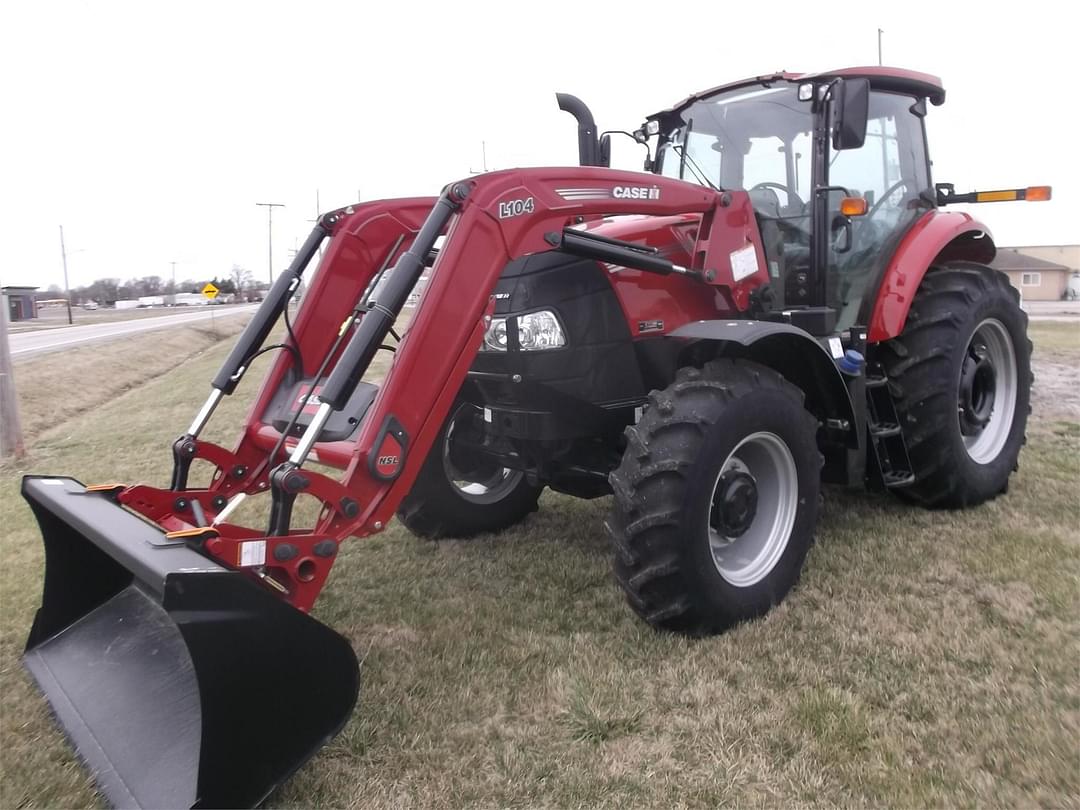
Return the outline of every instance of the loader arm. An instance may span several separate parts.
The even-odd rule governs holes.
[[[730,221],[749,208],[736,198],[744,192],[719,192],[664,177],[585,167],[500,171],[449,185],[438,199],[384,201],[354,206],[322,219],[332,239],[294,329],[304,368],[298,368],[294,354],[282,352],[270,372],[233,452],[198,439],[197,429],[180,438],[192,445],[191,457],[210,461],[218,469],[206,490],[163,490],[139,485],[119,493],[120,501],[227,567],[243,569],[301,610],[310,610],[331,568],[341,540],[381,532],[408,493],[478,350],[495,302],[491,294],[504,265],[523,255],[557,249],[651,272],[680,272],[716,288],[738,304],[767,279],[764,273],[735,281],[728,254],[732,229],[712,227],[718,214],[727,225],[742,224],[738,248],[749,242],[761,248],[753,221]],[[695,214],[702,217],[689,268],[679,267],[566,229],[584,218],[620,214]],[[349,441],[319,441],[327,421],[344,410],[428,262],[438,237],[445,236],[429,279],[387,374]],[[293,381],[314,378],[318,408],[301,401],[313,413],[305,432],[284,434],[269,423],[270,404]],[[214,386],[240,374],[267,334],[261,325],[281,302],[267,299],[267,318],[259,318],[260,332],[234,352]],[[267,526],[245,527],[227,522],[234,506],[244,496],[269,500]],[[323,505],[316,526],[298,531],[291,526],[292,501],[312,495]],[[359,292],[367,290],[382,268],[390,267],[375,297],[355,308]],[[192,428],[201,429],[225,391],[215,388]],[[345,468],[340,480],[304,467],[309,459]]]

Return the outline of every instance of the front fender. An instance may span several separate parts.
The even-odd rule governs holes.
[[[687,324],[671,332],[668,337],[725,344],[725,354],[746,357],[776,370],[806,394],[806,407],[822,419],[838,419],[847,423],[848,443],[853,447],[859,445],[856,415],[847,384],[828,349],[811,334],[793,325],[781,322],[750,320],[707,320]]]
[[[987,263],[994,258],[996,251],[989,229],[968,214],[954,211],[944,212],[936,209],[927,213],[910,228],[898,245],[885,271],[870,318],[868,339],[871,343],[884,341],[897,336],[902,332],[913,299],[926,272],[936,260],[965,259]]]

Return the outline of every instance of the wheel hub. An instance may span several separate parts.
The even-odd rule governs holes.
[[[758,494],[756,481],[750,473],[740,470],[732,469],[724,472],[720,477],[714,494],[713,525],[718,533],[728,538],[736,538],[742,536],[752,524],[757,512]]]
[[[502,467],[479,450],[483,437],[482,432],[477,430],[475,407],[466,404],[461,406],[454,415],[447,430],[442,453],[443,467],[448,480],[459,496],[468,502],[483,505],[495,503],[503,499],[517,487],[524,475],[521,471]]]
[[[973,332],[962,360],[958,383],[958,425],[963,443],[969,457],[978,464],[989,464],[995,460],[1006,446],[1013,432],[1021,381],[1012,335],[1003,323],[995,318],[987,318],[980,322]]]
[[[959,416],[962,436],[978,436],[990,421],[993,413],[997,383],[997,374],[989,352],[985,344],[972,342],[963,362],[959,390]]]
[[[759,431],[744,437],[729,454],[720,468],[708,506],[708,540],[713,561],[721,577],[734,587],[749,587],[768,576],[784,553],[793,529],[798,509],[798,474],[793,456],[785,441],[772,432]]]

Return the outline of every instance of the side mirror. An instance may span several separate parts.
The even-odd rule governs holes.
[[[869,96],[869,80],[865,78],[837,79],[832,90],[832,129],[833,147],[836,151],[859,148],[864,144],[867,129]]]
[[[610,134],[604,134],[600,137],[599,144],[599,157],[600,165],[604,167],[610,167],[611,153],[611,143]]]

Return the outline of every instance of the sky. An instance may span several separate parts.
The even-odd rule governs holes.
[[[1077,42],[1071,16],[1059,2],[993,3],[723,3],[546,2],[541,3],[399,2],[71,2],[4,3],[0,15],[0,284],[64,285],[58,226],[63,225],[72,288],[102,277],[171,276],[174,261],[177,280],[224,277],[234,263],[267,278],[267,211],[256,202],[274,203],[273,272],[280,272],[311,228],[317,196],[323,212],[362,199],[436,194],[444,184],[485,166],[491,169],[577,163],[575,122],[555,107],[555,91],[575,93],[590,105],[601,129],[634,129],[650,113],[715,84],[781,70],[800,72],[877,63],[877,29],[883,29],[883,63],[941,75],[948,95],[944,107],[931,107],[927,122],[935,180],[955,183],[958,191],[1051,184],[1052,202],[982,204],[977,212],[1001,245],[1080,243],[1080,96],[1074,83]],[[613,167],[640,169],[643,150],[627,139],[614,139]]]

